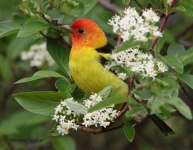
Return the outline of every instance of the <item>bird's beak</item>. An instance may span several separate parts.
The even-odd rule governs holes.
[[[63,25],[59,26],[63,29],[64,29],[70,32],[74,32],[73,31],[71,27],[71,25]]]

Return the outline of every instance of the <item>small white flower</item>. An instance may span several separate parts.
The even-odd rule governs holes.
[[[167,2],[170,6],[172,2],[172,0],[167,0]]]
[[[60,103],[55,109],[55,113],[61,112],[63,108]]]
[[[53,118],[51,119],[54,120],[57,122],[58,122],[59,116],[60,115],[55,114]]]
[[[126,80],[127,78],[127,77],[126,73],[119,73],[118,75],[118,79],[119,78],[123,80]]]

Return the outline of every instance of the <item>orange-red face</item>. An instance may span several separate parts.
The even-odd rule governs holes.
[[[72,46],[85,46],[95,48],[99,48],[105,45],[106,45],[107,41],[106,37],[103,31],[99,28],[97,24],[91,20],[87,19],[82,19],[75,21],[71,26],[72,32],[70,34],[72,41]]]

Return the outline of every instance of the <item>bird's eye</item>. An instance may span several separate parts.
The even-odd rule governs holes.
[[[85,32],[84,31],[83,29],[82,29],[78,29],[78,31],[80,34]]]

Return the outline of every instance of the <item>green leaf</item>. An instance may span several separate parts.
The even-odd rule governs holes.
[[[123,102],[129,102],[132,98],[123,97],[119,96],[113,96],[115,97],[110,97],[100,102],[89,109],[88,112],[92,112],[96,110],[98,110],[111,105],[114,104],[119,104]]]
[[[39,33],[37,32],[42,31],[48,29],[50,26],[51,28],[51,25],[38,21],[32,21],[25,23],[21,28],[18,33],[17,37],[25,37],[31,35],[35,33]]]
[[[71,77],[68,64],[69,60],[69,56],[70,50],[66,47],[57,41],[56,40],[48,39],[47,42],[47,49],[49,53],[54,60],[57,64],[59,67],[63,72],[66,76]]]
[[[58,79],[55,84],[56,84],[56,88],[60,91],[64,92],[68,95],[70,96],[73,91],[75,90],[76,86],[75,82],[74,84],[71,84],[68,80],[62,79]]]
[[[189,106],[184,103],[180,98],[176,97],[172,97],[172,98],[167,99],[167,103],[168,103],[176,108],[182,115],[188,119],[190,119],[191,121],[192,117],[192,114],[190,109]]]
[[[133,127],[130,125],[124,125],[123,128],[125,134],[128,140],[131,142],[133,141],[135,135],[135,131]]]
[[[112,87],[110,86],[105,87],[103,90],[102,89],[99,93],[98,91],[98,95],[102,96],[103,99],[104,97],[104,99],[108,97],[111,91]]]
[[[193,89],[193,75],[187,74],[180,74],[182,75],[178,75],[178,79],[179,78],[191,88]]]
[[[98,0],[84,0],[84,16],[86,14],[97,4]]]
[[[11,74],[10,70],[10,66],[9,61],[4,58],[0,55],[0,61],[1,65],[0,70],[0,78],[1,76],[5,79],[9,79]]]
[[[186,9],[185,13],[190,16],[192,17],[193,15],[193,1],[191,0],[179,0],[179,5],[185,8]]]
[[[25,110],[22,111],[14,112],[15,113],[11,114],[11,116],[5,118],[7,119],[2,120],[0,126],[0,135],[12,135],[17,133],[18,135],[19,131],[18,128],[24,125],[27,126],[37,124],[39,124],[47,121],[50,120],[50,117],[47,117],[39,115],[35,115],[32,113],[28,112]],[[27,122],[25,121],[28,120]]]
[[[58,137],[53,139],[52,141],[54,149],[57,150],[76,150],[76,146],[74,141],[71,137],[67,136],[61,136],[63,137]]]
[[[116,49],[113,51],[116,53],[126,50],[133,47],[139,46],[141,42],[137,41],[128,41],[122,44]]]
[[[30,47],[29,46],[33,44],[35,40],[30,36],[29,37],[15,38],[12,40],[8,46],[7,54],[8,58],[13,59],[18,58],[16,57],[20,57],[22,51],[26,50]]]
[[[18,32],[21,26],[17,23],[12,21],[2,21],[4,22],[0,22],[0,38],[10,35],[10,34]]]
[[[67,96],[60,92],[57,92],[47,91],[45,92],[26,92],[15,94],[13,95],[18,103],[27,110],[31,112],[47,116],[52,116],[54,113],[54,109],[60,102],[62,100],[67,98]]]
[[[177,72],[177,73],[182,74],[184,70],[183,65],[179,58],[178,58],[175,56],[167,55],[169,56],[164,56],[162,57],[161,55],[162,60],[166,62],[171,68]]]
[[[154,50],[156,54],[157,55],[158,55],[163,47],[166,40],[163,38],[159,38],[154,48]]]
[[[193,47],[189,49],[188,49],[185,54],[186,55],[181,56],[180,59],[182,62],[184,66],[188,64],[193,63]]]
[[[177,12],[186,12],[186,8],[182,6],[176,6],[178,7],[174,7],[170,9],[170,13]]]
[[[56,77],[57,78],[63,78],[65,77],[60,74],[56,72],[47,70],[42,70],[40,71],[39,71],[35,73],[34,74],[32,77],[29,77],[18,80],[20,81],[15,82],[16,84],[19,83],[23,83],[36,80],[44,78]]]
[[[143,89],[145,90],[138,90],[134,92],[135,94],[139,96],[143,99],[146,100],[144,99],[148,99],[152,97],[153,95],[153,93],[149,90]]]
[[[166,11],[168,10],[168,6],[169,6],[167,2],[167,0],[163,0],[163,4]]]
[[[85,107],[85,106],[82,105],[74,101],[68,99],[66,100],[65,100],[67,107],[68,105],[71,109],[73,111],[78,114],[85,114],[87,111]]]
[[[132,118],[138,115],[139,116],[145,117],[148,113],[146,108],[142,106],[136,106],[138,107],[133,107],[126,112],[125,115],[127,118]]]
[[[60,134],[57,130],[57,125],[59,124],[55,124],[52,128],[53,129],[49,130],[50,134],[53,136],[60,136]]]
[[[186,51],[183,45],[175,43],[174,43],[170,45],[167,50],[167,55],[170,55],[175,56],[179,58],[185,54],[186,52]]]

